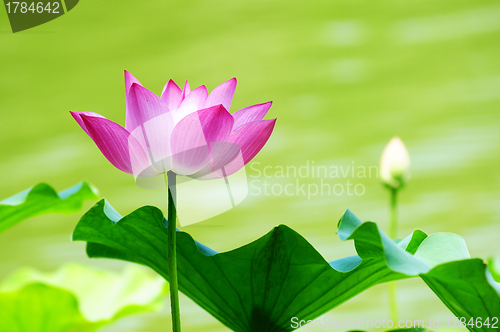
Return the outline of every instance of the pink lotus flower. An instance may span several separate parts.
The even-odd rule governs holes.
[[[170,170],[178,174],[200,179],[214,179],[231,175],[248,163],[263,147],[272,133],[276,119],[262,120],[271,106],[272,102],[254,105],[239,110],[231,115],[228,111],[232,101],[236,86],[235,78],[221,84],[209,94],[203,85],[191,91],[187,81],[182,90],[172,79],[167,82],[160,97],[143,87],[133,75],[125,70],[126,106],[126,121],[125,128],[96,113],[88,112],[70,112],[85,132],[90,136],[107,159],[117,168],[127,173],[142,177],[150,177],[159,175]]]

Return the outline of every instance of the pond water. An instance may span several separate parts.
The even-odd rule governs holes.
[[[377,221],[384,230],[388,225],[388,194],[375,174],[370,177],[347,172],[348,167],[367,168],[377,166],[384,146],[394,135],[400,136],[409,150],[412,164],[410,184],[400,194],[400,237],[404,237],[417,227],[428,233],[452,232],[463,236],[473,257],[500,256],[500,22],[500,5],[495,1],[396,2],[340,1],[293,2],[271,1],[238,2],[218,0],[171,3],[164,1],[132,2],[120,5],[82,2],[66,16],[29,31],[12,34],[6,20],[0,22],[0,101],[2,116],[0,135],[0,198],[8,197],[43,180],[61,190],[85,179],[100,189],[100,193],[123,215],[149,203],[166,210],[166,193],[137,187],[131,177],[113,168],[74,121],[68,111],[94,111],[123,125],[125,105],[122,70],[130,70],[146,87],[159,94],[169,77],[179,82],[189,78],[191,86],[206,84],[209,90],[235,75],[239,80],[231,111],[253,104],[274,100],[267,118],[278,118],[274,132],[263,150],[247,167],[250,194],[238,207],[206,221],[183,228],[197,240],[218,251],[226,251],[257,239],[279,224],[287,224],[308,239],[329,261],[355,253],[352,243],[342,243],[336,235],[336,223],[347,207],[364,220]],[[127,263],[85,257],[84,243],[70,243],[70,234],[83,211],[69,216],[51,215],[30,219],[0,235],[0,279],[26,265],[49,271],[65,263],[78,262],[107,269],[121,270]],[[419,278],[398,282],[398,299],[402,319],[451,318],[449,311]],[[372,319],[389,318],[386,284],[371,289],[327,314],[337,320],[363,316]],[[125,318],[101,331],[157,331],[169,329],[169,307],[167,298],[162,312]],[[187,298],[181,297],[183,331],[224,331],[228,330]],[[276,175],[277,168],[310,168],[313,164],[346,171],[337,177]],[[285,193],[279,191],[287,185],[310,187],[313,191]],[[314,195],[314,187],[326,183],[339,191]],[[359,191],[348,193],[348,182]]]

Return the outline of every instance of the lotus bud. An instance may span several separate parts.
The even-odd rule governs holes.
[[[404,186],[408,182],[410,175],[409,169],[410,167],[410,160],[408,152],[402,140],[398,137],[393,137],[384,150],[381,158],[380,169],[380,173],[381,181],[387,186],[394,189],[398,189]]]

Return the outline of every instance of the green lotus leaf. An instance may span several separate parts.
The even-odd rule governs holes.
[[[367,233],[364,229],[373,223],[367,222],[363,223],[348,209],[341,220],[338,233],[342,240],[349,238],[354,240],[358,254],[362,259],[371,255],[376,255],[381,251],[385,253],[388,267],[392,270],[411,276],[419,275],[453,313],[458,317],[464,317],[468,323],[472,317],[474,321],[479,318],[483,321],[500,316],[500,284],[494,281],[486,267],[485,263],[480,259],[471,259],[463,239],[457,235],[448,233],[439,233],[426,237],[419,245],[413,256],[394,250],[395,247],[405,243],[409,246],[413,240],[405,239],[398,244],[391,240],[382,231],[377,231],[380,241],[374,241],[376,238],[375,233]],[[471,331],[498,331],[498,326],[475,325],[471,324],[466,327]]]
[[[498,283],[500,283],[500,260],[499,258],[495,259],[491,258],[488,263],[489,270],[493,279]]]
[[[97,190],[86,182],[81,182],[76,185],[58,193],[50,186],[44,183],[38,184],[4,200],[0,201],[0,233],[13,226],[23,220],[34,216],[51,213],[63,213],[67,214],[75,212],[81,209],[82,205],[85,200],[94,200],[98,199]]]
[[[373,222],[362,223],[348,210],[339,223],[338,235],[344,240],[353,238],[358,255],[345,258],[328,263],[303,237],[285,225],[280,225],[256,241],[227,252],[219,253],[197,242],[188,233],[177,231],[177,246],[179,286],[181,291],[233,331],[292,331],[291,320],[294,316],[304,320],[312,320],[374,285],[383,282],[416,276],[431,271],[433,265],[447,260],[468,258],[461,237],[439,233],[429,238],[424,232],[417,230],[399,243],[392,241]],[[149,266],[168,281],[167,260],[167,236],[166,221],[161,211],[155,207],[145,206],[122,218],[105,200],[101,200],[81,218],[73,234],[73,240],[87,241],[87,253],[89,257],[100,257],[121,259]],[[446,246],[447,253],[443,258],[430,249],[439,238],[452,242],[451,247]]]
[[[95,331],[100,327],[115,321],[121,317],[135,313],[157,311],[161,306],[163,297],[167,290],[165,281],[160,277],[153,277],[145,271],[137,267],[128,267],[122,275],[113,272],[96,270],[80,265],[68,265],[53,273],[43,273],[31,268],[21,269],[9,277],[0,284],[0,332],[19,332],[23,331],[38,332],[46,331],[55,332]]]
[[[17,292],[7,293],[0,293],[0,317],[1,321],[0,332],[42,331],[67,332],[65,331],[78,332],[94,331],[102,325],[97,324],[95,326],[87,322],[78,310],[78,304],[76,298],[69,292],[57,288],[35,283],[28,285]],[[49,326],[50,330],[45,329],[45,326]]]

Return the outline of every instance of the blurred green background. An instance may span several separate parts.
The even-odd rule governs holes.
[[[123,125],[125,118],[123,69],[130,71],[150,90],[159,94],[169,77],[181,84],[188,78],[192,87],[204,84],[210,89],[236,75],[238,84],[231,111],[256,103],[275,101],[267,117],[279,119],[269,142],[255,160],[254,168],[262,170],[264,166],[302,166],[308,164],[344,167],[377,165],[385,144],[395,135],[402,137],[412,158],[412,179],[400,197],[400,237],[417,227],[427,232],[455,232],[465,238],[472,256],[485,258],[500,254],[500,5],[496,0],[446,1],[228,1],[82,1],[68,14],[44,25],[13,35],[4,10],[0,10],[0,197],[5,198],[44,180],[61,191],[83,179],[91,181],[122,215],[148,203],[166,210],[166,193],[137,187],[132,177],[115,169],[70,116],[69,111],[95,111]],[[388,193],[375,178],[346,177],[325,182],[363,184],[365,195],[320,195],[310,198],[300,195],[250,195],[238,207],[212,219],[183,228],[201,242],[218,251],[229,250],[260,237],[277,224],[286,223],[307,238],[329,261],[354,253],[353,243],[341,243],[335,234],[337,221],[347,206],[363,220],[377,221],[386,230],[388,223]],[[52,271],[62,264],[75,261],[110,269],[122,269],[126,262],[86,259],[84,243],[70,243],[70,235],[81,214],[66,216],[51,215],[28,220],[0,235],[0,279],[24,265]],[[446,318],[452,315],[420,279],[399,282],[400,317],[406,319]],[[377,286],[327,314],[335,319],[365,316],[371,319],[389,319],[387,285]],[[166,331],[170,323],[168,299],[162,312],[127,318],[101,331]],[[184,296],[181,301],[183,331],[224,331],[228,330]],[[261,178],[269,183],[295,183],[295,179]],[[318,178],[300,179],[301,183],[320,183]],[[247,166],[248,176],[257,174]]]

